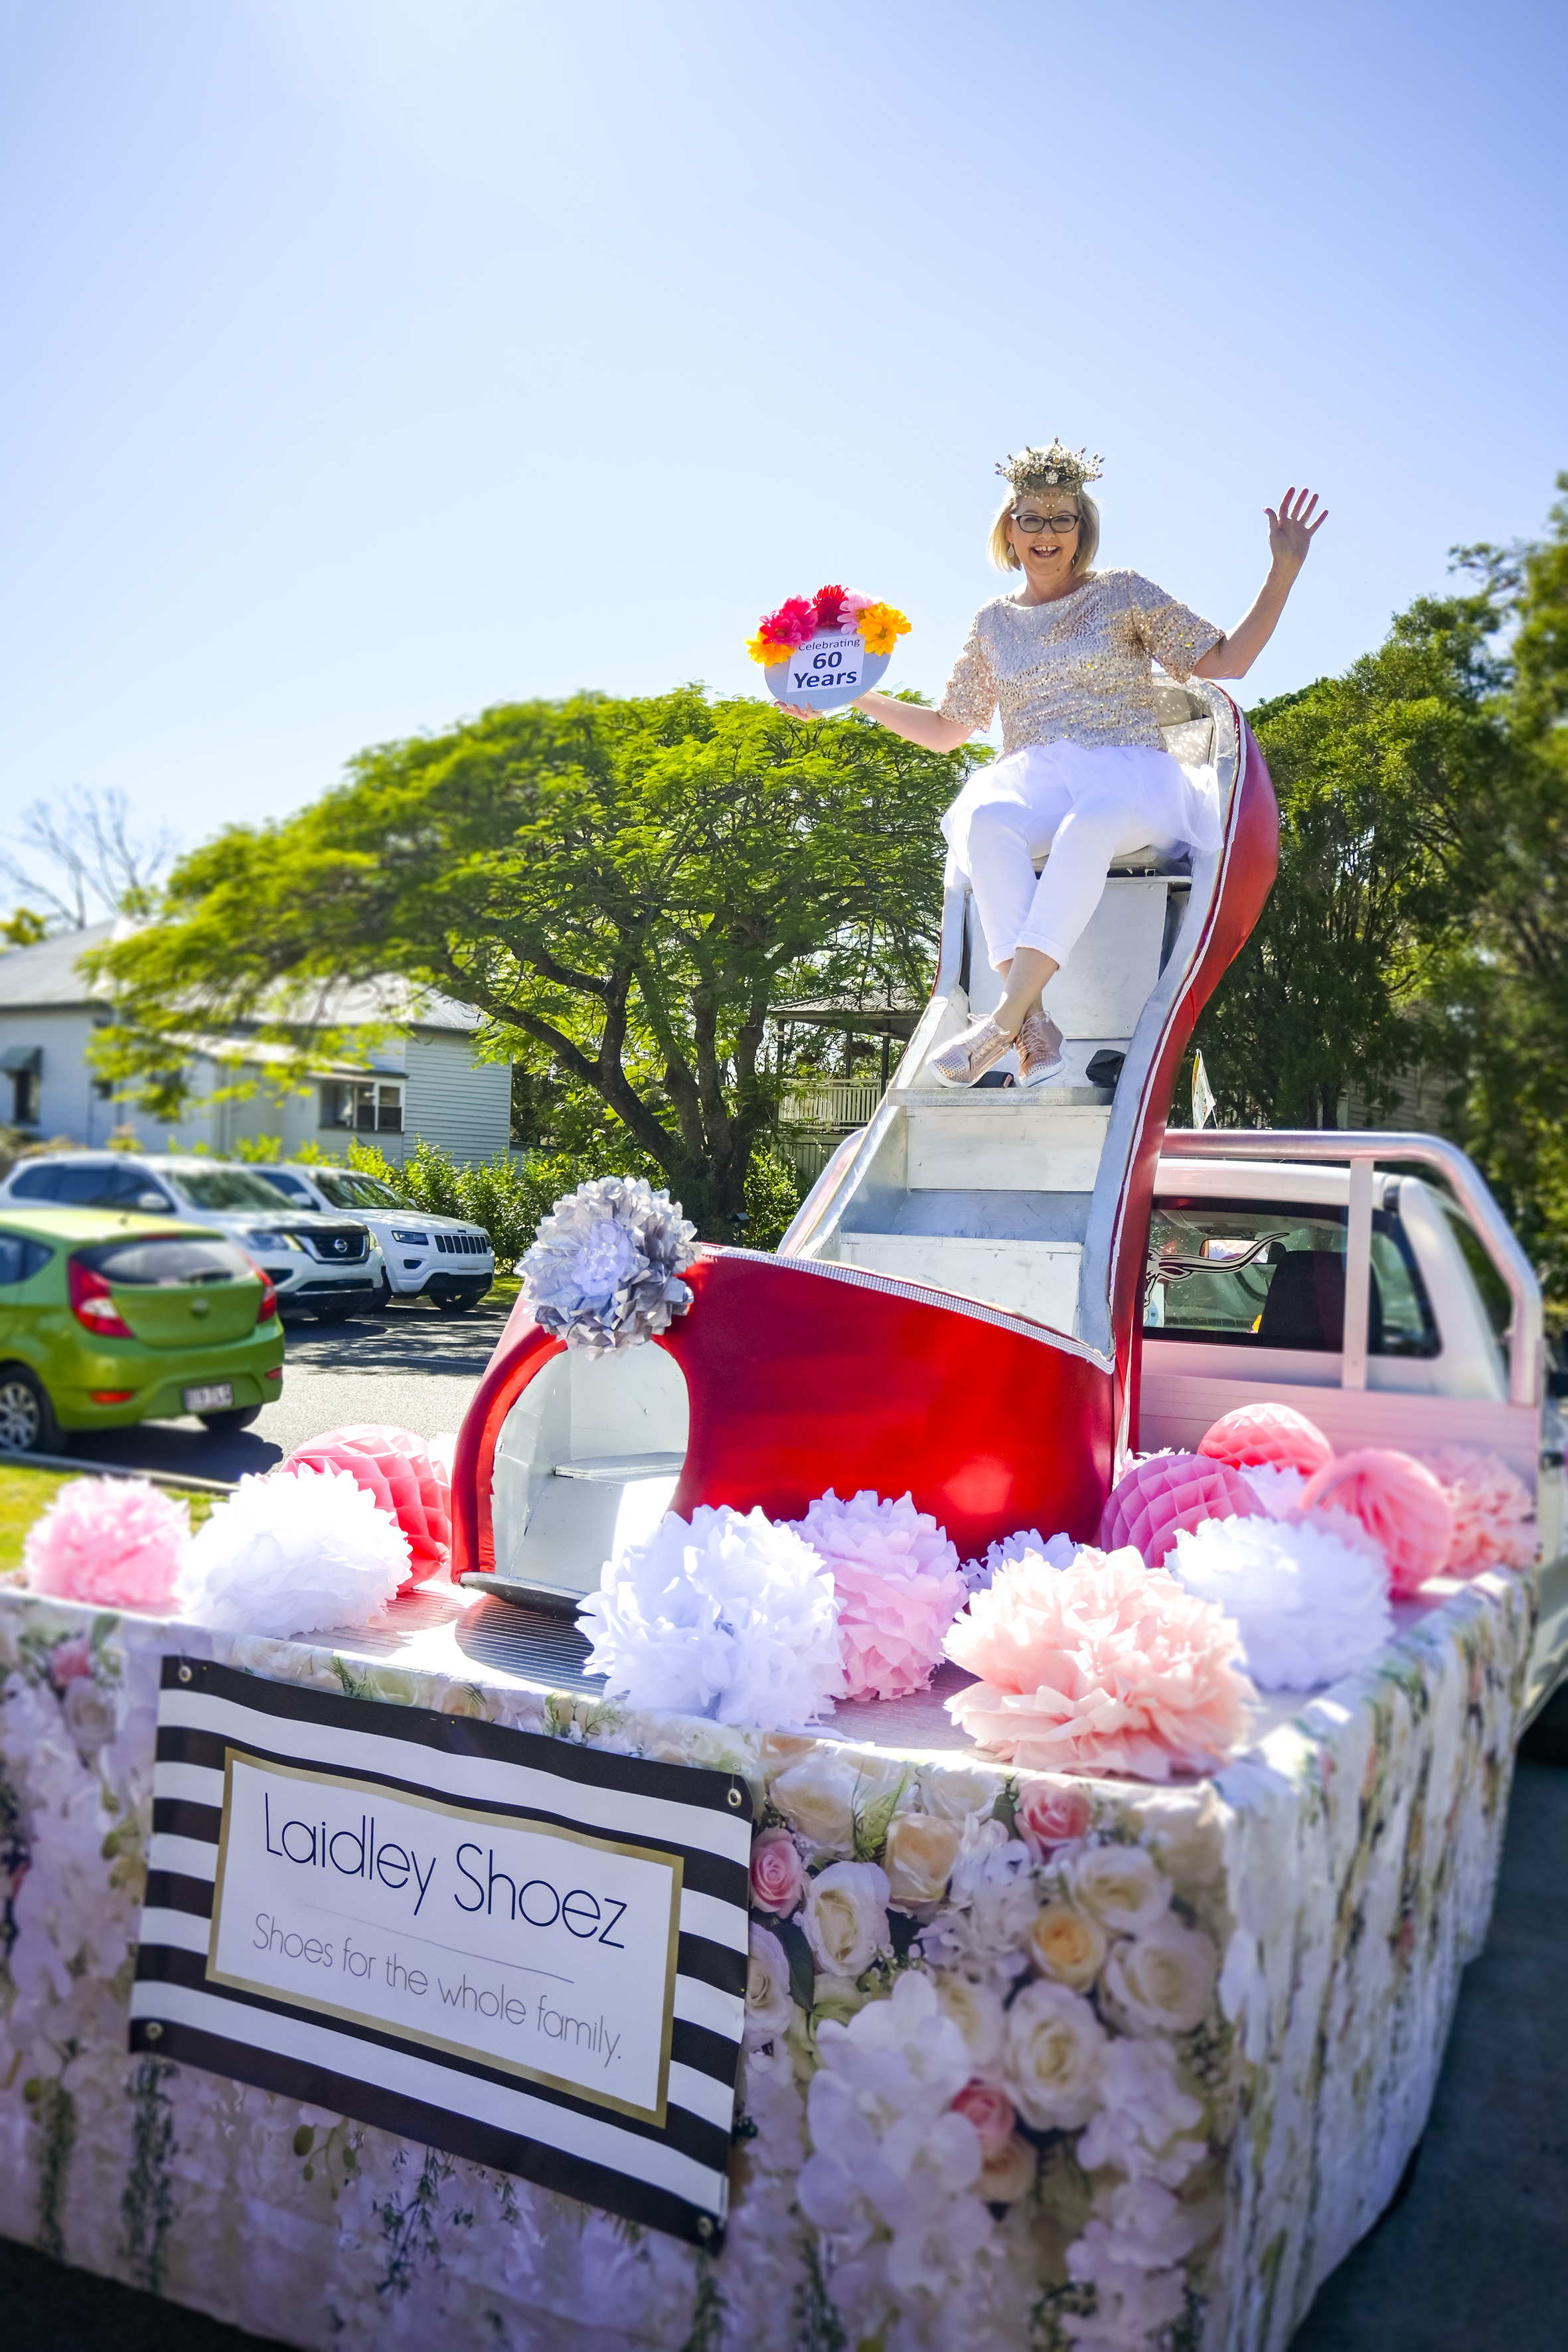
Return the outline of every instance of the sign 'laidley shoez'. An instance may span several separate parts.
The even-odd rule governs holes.
[[[837,585],[826,585],[810,598],[790,597],[773,613],[763,615],[747,648],[752,658],[763,667],[769,690],[779,701],[824,712],[842,708],[881,682],[898,637],[910,632],[910,622],[895,608]]]
[[[746,1972],[750,1794],[733,1776],[619,1757],[465,1718],[344,1698],[173,1657],[163,1663],[150,1871],[132,2008],[132,2046],[207,2067],[529,2178],[711,2247],[721,2241]]]

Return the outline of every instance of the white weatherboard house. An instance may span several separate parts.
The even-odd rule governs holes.
[[[468,1163],[506,1159],[510,1147],[510,1072],[508,1064],[478,1062],[473,1052],[481,1020],[472,1009],[396,979],[338,990],[311,1005],[316,1024],[362,1036],[343,1059],[322,1059],[284,1097],[265,1083],[241,1100],[212,1100],[221,1089],[262,1078],[283,1061],[281,1051],[239,1034],[204,1041],[190,1056],[195,1092],[182,1121],[173,1129],[113,1097],[86,1057],[90,1037],[114,1017],[106,995],[78,969],[80,955],[115,937],[116,924],[106,922],[0,955],[0,1121],[33,1137],[103,1148],[116,1129],[134,1129],[141,1149],[231,1156],[240,1143],[263,1137],[280,1138],[285,1160],[308,1145],[341,1157],[357,1134],[398,1164],[421,1139]]]

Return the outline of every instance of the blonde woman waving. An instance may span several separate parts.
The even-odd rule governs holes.
[[[1086,485],[1100,477],[1100,461],[1056,444],[1026,450],[997,467],[1010,489],[990,532],[992,560],[1024,575],[1020,589],[981,608],[940,704],[932,710],[869,691],[854,707],[911,741],[945,753],[1003,716],[1004,756],[976,772],[942,819],[951,872],[970,878],[994,964],[1006,983],[1001,1003],[932,1058],[929,1073],[941,1083],[970,1087],[1016,1043],[1022,1084],[1039,1085],[1062,1068],[1061,1034],[1042,1003],[1042,991],[1069,958],[1103,893],[1109,864],[1118,856],[1148,845],[1164,853],[1218,846],[1221,821],[1215,771],[1183,765],[1163,749],[1156,717],[1152,662],[1176,678],[1240,678],[1268,644],[1321,521],[1315,493],[1292,488],[1268,516],[1271,568],[1250,610],[1227,635],[1133,571],[1094,569],[1100,518]]]

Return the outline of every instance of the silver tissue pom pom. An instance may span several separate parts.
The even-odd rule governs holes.
[[[668,1328],[674,1316],[688,1311],[694,1294],[679,1276],[696,1260],[695,1228],[664,1190],[654,1192],[646,1180],[610,1176],[588,1182],[557,1202],[520,1265],[523,1291],[542,1328],[594,1356],[619,1352]]]

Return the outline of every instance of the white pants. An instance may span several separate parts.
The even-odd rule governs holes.
[[[968,875],[994,968],[1010,962],[1020,947],[1035,948],[1064,967],[1100,901],[1112,858],[1146,845],[1165,856],[1184,848],[1217,848],[1221,835],[1217,776],[1213,767],[1187,768],[1164,751],[1143,747],[1089,747],[1057,740],[1012,754],[976,772],[941,821],[950,846],[949,873]],[[1037,882],[1034,865],[1043,856],[1047,862]]]

